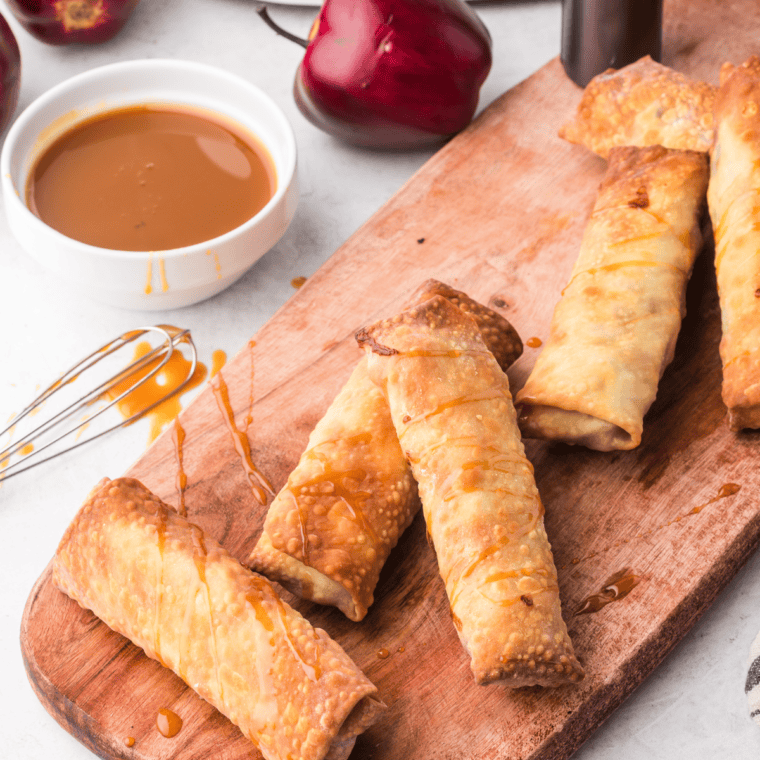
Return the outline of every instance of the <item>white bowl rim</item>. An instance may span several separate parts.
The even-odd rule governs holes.
[[[297,147],[293,129],[283,110],[270,95],[243,77],[216,66],[182,59],[148,58],[115,62],[87,70],[58,83],[32,101],[14,121],[8,132],[0,156],[0,176],[4,190],[5,202],[13,203],[33,226],[66,246],[76,248],[81,254],[117,258],[127,257],[137,261],[155,258],[169,259],[182,257],[199,250],[205,251],[233,239],[257,224],[271,213],[284,197],[293,181],[296,168]],[[32,212],[17,194],[12,182],[10,167],[11,156],[20,132],[24,129],[40,110],[71,89],[103,74],[118,73],[124,70],[151,70],[157,68],[171,68],[181,71],[198,71],[228,79],[237,85],[253,91],[267,103],[280,123],[287,141],[287,152],[283,177],[278,171],[278,188],[264,207],[244,223],[223,234],[205,241],[178,248],[146,251],[136,251],[103,248],[84,243],[61,233],[44,222]],[[194,107],[194,104],[179,99],[163,102]],[[269,146],[257,135],[267,150]]]

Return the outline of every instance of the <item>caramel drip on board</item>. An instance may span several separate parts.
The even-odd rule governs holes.
[[[127,737],[124,741],[125,746],[129,748],[133,747],[135,743],[135,738],[130,736],[131,737]]]
[[[305,276],[297,276],[292,279],[290,284],[294,289],[299,289],[306,283],[307,279]]]
[[[688,514],[689,515],[697,514],[702,511],[705,507],[722,499],[733,495],[739,492],[741,485],[734,483],[725,483],[720,488],[717,495],[703,504],[693,508]]]
[[[187,484],[187,476],[184,470],[183,463],[183,445],[185,438],[185,432],[180,423],[178,418],[175,418],[174,422],[172,439],[174,444],[176,459],[177,457],[177,467],[176,486],[178,494],[178,506],[177,511],[180,516],[187,517],[187,510],[185,502],[185,491]]]
[[[563,569],[570,565],[576,565],[582,562],[593,558],[607,552],[612,548],[627,544],[636,539],[644,538],[658,531],[677,523],[680,523],[684,518],[698,514],[705,508],[721,499],[732,496],[739,492],[741,488],[741,484],[731,483],[725,483],[720,488],[716,496],[704,503],[693,508],[688,512],[678,516],[672,520],[654,527],[646,531],[637,534],[632,538],[626,538],[616,542],[612,546],[601,549],[579,558],[574,558],[568,563],[559,568]]]
[[[249,351],[250,367],[249,397],[248,412],[245,418],[245,430],[247,431],[253,420],[254,390],[255,369],[254,366],[254,348],[257,343],[253,340],[249,340],[247,346]]]
[[[531,337],[526,341],[526,345],[530,348],[539,348],[542,344],[542,340],[537,337]]]
[[[211,379],[219,372],[226,363],[227,355],[223,350],[217,349],[212,352],[212,366],[209,377]]]
[[[245,432],[240,430],[235,423],[234,414],[229,399],[228,390],[221,371],[210,383],[220,411],[233,441],[234,446],[240,458],[254,496],[261,505],[267,505],[267,494],[274,495],[273,489],[269,481],[258,469],[253,462],[249,442]]]
[[[617,572],[605,581],[599,592],[589,595],[575,612],[575,616],[597,612],[612,602],[625,598],[642,579],[638,576],[634,575],[628,567]]]
[[[159,732],[166,738],[171,738],[177,735],[181,729],[183,724],[182,720],[178,715],[168,708],[161,708],[158,712],[156,720],[156,725]]]
[[[389,650],[385,648],[382,648],[378,650],[376,654],[378,659],[383,659],[381,660],[387,659],[390,655],[390,654]]]

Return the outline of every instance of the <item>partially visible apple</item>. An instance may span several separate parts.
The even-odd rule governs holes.
[[[487,29],[473,10],[460,0],[326,0],[305,44],[306,52],[297,72],[293,93],[299,108],[314,125],[338,137],[357,144],[374,147],[401,148],[434,144],[458,132],[470,122],[476,110],[480,88],[491,67],[491,39]],[[270,20],[265,8],[259,10],[265,21],[282,33]]]
[[[89,44],[107,41],[118,33],[137,4],[139,0],[6,0],[11,11],[25,30],[41,41],[53,45],[65,45],[75,43]]]

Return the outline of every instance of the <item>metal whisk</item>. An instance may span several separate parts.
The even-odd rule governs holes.
[[[197,352],[189,330],[162,325],[141,328],[126,332],[97,349],[73,366],[43,391],[1,431],[0,435],[13,434],[13,429],[23,420],[31,417],[56,394],[77,382],[81,383],[83,374],[134,341],[153,332],[163,339],[163,343],[104,378],[98,377],[92,382],[94,386],[28,432],[18,437],[17,442],[8,444],[0,453],[0,481],[19,474],[103,436],[138,419],[183,389],[193,377],[197,364]],[[180,343],[186,345],[190,354],[188,374],[182,383],[167,389],[165,394],[130,416],[82,440],[78,440],[78,435],[95,420],[151,379],[167,365]],[[108,403],[76,423],[70,418],[104,399],[109,399]],[[73,442],[51,452],[50,448],[70,437],[75,437]],[[127,388],[110,400],[108,393],[125,384]],[[148,371],[133,382],[130,381],[149,367]],[[45,443],[39,446],[29,446],[40,439]],[[38,458],[46,450],[48,455]]]

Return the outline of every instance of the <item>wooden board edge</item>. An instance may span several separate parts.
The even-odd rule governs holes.
[[[43,587],[52,581],[52,559],[33,586],[24,608],[20,629],[20,646],[24,668],[31,687],[41,704],[63,729],[102,760],[139,760],[140,756],[125,747],[119,748],[103,740],[101,731],[96,730],[96,722],[83,710],[58,690],[39,666],[33,652],[28,645],[29,639],[27,634],[33,609]]]
[[[571,716],[561,731],[555,733],[532,754],[523,760],[568,760],[580,747],[646,679],[678,645],[757,549],[760,544],[760,509],[745,525],[724,553],[722,564],[716,565],[702,577],[702,582],[684,598],[654,636],[645,641],[618,672],[619,676],[599,690],[593,699]]]

